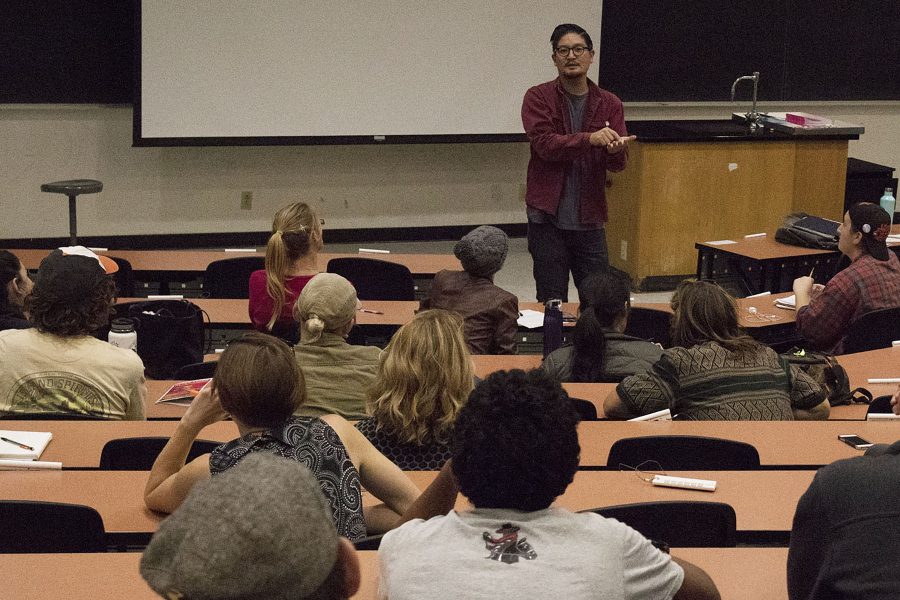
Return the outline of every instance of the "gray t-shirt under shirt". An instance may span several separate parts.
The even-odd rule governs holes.
[[[618,521],[590,513],[573,513],[564,509],[550,508],[534,512],[493,509],[478,509],[435,517],[427,521],[413,520],[386,534],[379,549],[380,579],[379,597],[394,600],[458,600],[495,600],[501,596],[523,600],[554,598],[606,600],[652,599],[661,600],[672,598],[683,582],[683,569],[636,531]]]
[[[582,225],[580,215],[581,189],[581,174],[579,161],[573,161],[570,165],[561,195],[557,213],[555,217],[537,209],[528,207],[527,212],[528,220],[538,224],[551,223],[562,230],[593,230],[602,227],[595,224]],[[582,127],[584,112],[588,94],[578,96],[565,93],[572,131],[580,131]]]

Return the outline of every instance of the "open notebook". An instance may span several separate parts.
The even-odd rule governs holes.
[[[38,432],[22,431],[0,430],[0,459],[35,460],[39,457],[46,448],[52,438],[52,432]]]

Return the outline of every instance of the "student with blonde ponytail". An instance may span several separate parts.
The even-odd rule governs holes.
[[[318,271],[317,261],[318,253],[322,248],[322,224],[311,207],[304,203],[295,203],[284,207],[277,212],[273,221],[272,232],[267,244],[264,270],[258,270],[251,274],[249,286],[249,314],[254,327],[259,331],[271,333],[296,341],[297,325],[292,316],[293,305],[304,287]]]

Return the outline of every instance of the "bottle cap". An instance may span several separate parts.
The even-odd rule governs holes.
[[[127,333],[134,332],[134,324],[131,318],[115,318],[111,323],[110,328],[112,332],[121,333]]]

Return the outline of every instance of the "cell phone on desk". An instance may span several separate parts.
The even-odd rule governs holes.
[[[872,447],[874,444],[856,435],[848,434],[838,435],[838,439],[856,449],[866,449]]]

